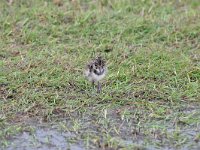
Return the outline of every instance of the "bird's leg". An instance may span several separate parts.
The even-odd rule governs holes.
[[[95,88],[95,84],[93,80],[92,83],[92,87]]]
[[[100,93],[101,91],[101,86],[100,82],[98,82],[97,89],[97,93]]]

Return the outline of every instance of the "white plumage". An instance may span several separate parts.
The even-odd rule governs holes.
[[[94,72],[90,72],[90,69],[88,69],[85,71],[85,75],[88,79],[89,81],[93,82],[97,82],[101,80],[105,77],[106,73],[106,68],[104,68],[104,73],[100,75],[95,74]]]

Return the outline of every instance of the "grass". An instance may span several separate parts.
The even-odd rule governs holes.
[[[87,149],[104,149],[108,148],[137,149],[152,148],[157,149],[165,147],[174,149],[179,148],[192,148],[199,147],[200,96],[200,17],[199,13],[200,5],[199,0],[167,1],[133,1],[129,0],[111,1],[103,0],[99,1],[83,0],[69,1],[65,0],[61,1],[20,0],[8,5],[6,1],[0,1],[0,70],[0,143],[5,148],[9,146],[11,137],[29,129],[36,122],[58,125],[61,131],[68,131],[76,133],[78,141],[83,141]],[[109,70],[107,78],[103,82],[103,92],[98,95],[92,88],[89,82],[85,80],[82,74],[86,62],[99,53],[106,58]]]

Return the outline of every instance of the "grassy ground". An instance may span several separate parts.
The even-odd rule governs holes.
[[[32,130],[32,126],[36,123],[56,124],[63,131],[75,132],[77,141],[82,141],[88,149],[105,149],[112,148],[137,149],[150,148],[155,149],[163,147],[171,149],[196,148],[200,147],[200,72],[200,4],[199,0],[165,1],[160,0],[154,1],[111,0],[91,1],[93,0],[73,1],[65,0],[59,3],[48,0],[17,0],[9,6],[6,1],[0,1],[0,112],[0,142],[4,149],[11,143],[11,137],[24,131]],[[83,69],[88,60],[99,54],[106,58],[109,70],[108,75],[103,82],[103,92],[99,95],[83,77]]]

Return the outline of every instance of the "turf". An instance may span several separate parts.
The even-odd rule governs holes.
[[[50,125],[55,124],[63,131],[75,132],[77,141],[82,141],[87,149],[141,149],[150,148],[154,149],[165,148],[171,149],[184,148],[188,149],[200,147],[200,71],[200,4],[199,0],[166,1],[158,0],[154,1],[146,0],[141,1],[123,0],[102,0],[98,1],[86,0],[63,1],[39,0],[17,0],[10,5],[5,1],[0,1],[0,112],[0,142],[3,148],[9,147],[11,137],[27,130],[31,130],[35,123],[46,123]],[[83,71],[86,63],[97,55],[102,55],[107,61],[109,71],[106,78],[102,81],[103,89],[102,94],[97,94],[88,81],[83,77]]]

